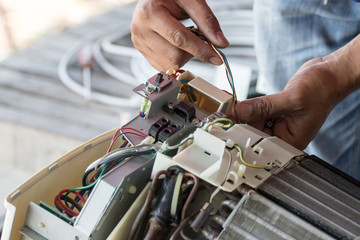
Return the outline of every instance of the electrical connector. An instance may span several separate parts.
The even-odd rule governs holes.
[[[226,142],[226,146],[229,148],[233,148],[235,144],[235,142],[233,140],[229,139],[227,139]]]

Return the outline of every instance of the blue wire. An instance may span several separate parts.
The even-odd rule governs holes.
[[[182,84],[191,82],[187,79],[183,79],[179,81],[182,83]],[[190,91],[193,91],[193,89],[190,85],[189,88],[190,86]]]
[[[224,53],[217,48],[215,47],[217,51],[221,54],[224,59],[226,65],[227,65],[230,75],[232,86],[233,98],[234,103],[235,101],[235,93],[234,82],[232,72],[230,68],[230,66],[226,57]]]
[[[183,79],[179,81],[182,83],[188,83],[190,81],[186,79]]]

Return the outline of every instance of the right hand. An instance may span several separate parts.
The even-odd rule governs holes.
[[[228,46],[228,42],[221,30],[219,23],[211,10],[205,0],[139,0],[134,12],[131,26],[132,40],[135,46],[145,57],[153,67],[160,71],[164,71],[176,65],[182,66],[194,56],[205,62],[211,63],[217,65],[223,64],[221,60],[211,47],[186,28],[179,20],[190,18],[194,21],[202,34],[212,43],[218,47],[223,48]]]

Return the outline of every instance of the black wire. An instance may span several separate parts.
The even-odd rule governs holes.
[[[83,186],[87,186],[91,183],[88,182],[88,175],[96,169],[94,168],[90,168],[92,169],[88,169],[84,174],[82,178],[82,184]]]
[[[101,161],[100,162],[99,164],[100,168],[101,168],[109,164],[111,164],[116,161],[121,160],[119,159],[131,157],[144,155],[154,153],[157,151],[153,149],[147,149],[149,150],[141,151],[126,152],[124,153],[119,155],[115,155],[115,156],[110,155],[106,158]],[[95,167],[94,168],[95,170]]]
[[[101,161],[100,161],[98,165],[100,169],[117,161],[120,161],[126,158],[131,157],[149,154],[157,152],[153,149],[148,149],[150,150],[141,151],[135,152],[137,151],[128,152],[122,153],[124,154],[114,155],[110,155],[106,157]],[[88,180],[88,178],[89,174],[95,170],[95,166],[86,171],[83,176],[82,178],[82,182],[83,186],[85,186],[89,185]]]

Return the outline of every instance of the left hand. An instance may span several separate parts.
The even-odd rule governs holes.
[[[237,118],[267,133],[278,137],[299,149],[304,149],[314,137],[326,119],[328,115],[333,108],[340,100],[338,92],[338,84],[340,80],[333,70],[332,66],[326,58],[316,58],[305,63],[290,80],[285,88],[282,92],[248,100],[237,103],[235,110]],[[264,127],[266,122],[273,119],[273,127],[270,129]]]

